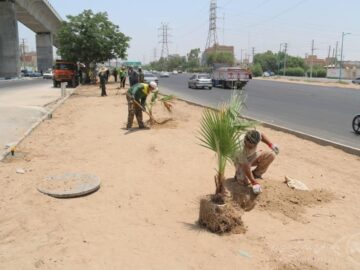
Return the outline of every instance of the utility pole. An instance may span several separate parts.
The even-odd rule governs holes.
[[[241,58],[240,61],[242,65],[243,63],[243,51],[245,51],[245,49],[241,49]]]
[[[252,47],[252,63],[254,63],[255,47]]]
[[[277,74],[279,77],[280,73],[280,55],[283,43],[280,43],[280,46],[277,59],[278,61],[278,70]]]
[[[314,45],[314,40],[312,40],[311,53],[311,57],[310,55],[311,59],[310,72],[310,78],[312,78],[313,68],[314,51],[315,50]]]
[[[336,67],[338,60],[337,62],[338,52],[338,41],[336,42],[335,53],[335,63],[334,63]]]
[[[288,43],[285,43],[284,46],[284,65],[283,76],[285,76],[286,72],[286,56]]]
[[[153,53],[153,61],[156,61],[157,59],[157,50],[158,49],[154,48]]]
[[[343,46],[344,36],[349,34],[351,33],[346,33],[342,32],[341,50],[340,59],[340,64],[339,69],[340,67],[339,76],[339,81],[341,81],[342,75],[343,58]]]

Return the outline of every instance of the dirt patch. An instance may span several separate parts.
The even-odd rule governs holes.
[[[302,221],[302,216],[306,211],[306,207],[310,207],[310,206],[324,203],[328,203],[335,198],[334,194],[324,189],[318,189],[307,191],[294,190],[288,187],[285,183],[276,181],[262,181],[262,187],[263,191],[260,195],[255,195],[250,186],[242,186],[232,178],[227,180],[226,186],[231,191],[234,201],[238,204],[246,211],[250,211],[256,206],[262,210],[281,213],[285,216],[298,221]]]
[[[200,200],[199,224],[212,232],[221,234],[224,233],[245,233],[246,229],[241,219],[242,212],[240,209],[236,209],[234,204],[231,201],[223,205],[218,205],[212,201],[212,195],[208,195]]]
[[[302,214],[305,214],[306,208],[311,206],[324,203],[328,203],[335,198],[334,194],[324,189],[318,189],[307,191],[302,191],[296,190],[289,188],[286,184],[282,182],[272,181],[264,181],[262,185],[263,191],[260,196],[257,197],[257,204],[259,208],[266,211],[279,212],[288,217],[292,219],[300,221],[302,218]]]

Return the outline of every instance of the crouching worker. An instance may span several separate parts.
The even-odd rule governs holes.
[[[149,94],[157,88],[157,86],[156,82],[151,81],[153,82],[147,83],[138,83],[129,88],[126,95],[128,104],[128,114],[127,129],[130,129],[132,127],[134,116],[135,114],[138,124],[139,128],[145,128],[145,126],[143,122],[143,118],[142,114],[143,110],[145,110],[146,99]]]
[[[256,130],[251,130],[240,136],[239,141],[239,150],[236,154],[234,158],[234,162],[236,171],[235,178],[240,184],[246,185],[251,184],[252,186],[259,185],[256,179],[262,179],[262,175],[266,172],[270,164],[274,161],[275,157],[279,152],[279,148],[274,144],[263,134]],[[268,145],[272,151],[258,151],[257,147],[260,141]],[[251,167],[255,167],[253,171]]]

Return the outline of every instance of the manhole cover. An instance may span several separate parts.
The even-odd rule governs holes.
[[[82,196],[93,192],[100,188],[100,180],[97,176],[89,174],[83,173],[66,173],[61,175],[49,176],[40,182],[37,187],[38,191],[53,197],[60,198],[69,198]]]

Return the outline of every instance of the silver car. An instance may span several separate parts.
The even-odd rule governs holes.
[[[144,82],[146,83],[150,83],[151,81],[155,81],[158,85],[158,77],[153,74],[149,72],[145,72],[144,75]]]
[[[360,84],[360,77],[358,78],[357,78],[353,80],[352,81],[353,84]]]
[[[210,75],[208,74],[195,74],[189,78],[188,85],[189,88],[196,88],[194,89],[201,88],[205,88],[212,89],[212,80]]]

